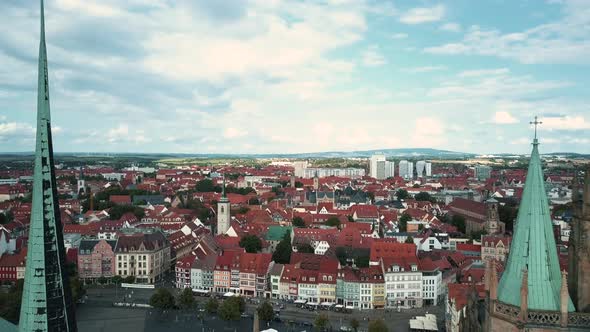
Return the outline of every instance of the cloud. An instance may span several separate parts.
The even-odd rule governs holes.
[[[499,124],[513,124],[518,122],[519,121],[508,112],[504,111],[499,111],[495,113],[493,120],[494,123]]]
[[[400,16],[400,22],[407,24],[418,24],[431,22],[435,22],[440,20],[444,17],[445,11],[445,7],[442,5],[437,5],[432,7],[423,7],[413,8],[409,10]]]
[[[247,135],[247,131],[232,127],[229,127],[224,130],[223,135],[226,138],[230,139],[242,137],[246,135]]]
[[[401,71],[409,73],[427,73],[437,71],[442,71],[447,70],[447,66],[424,66],[422,67],[417,67],[407,68],[401,69]]]
[[[408,34],[404,33],[396,33],[392,35],[392,38],[395,39],[406,39],[408,36]]]
[[[541,117],[540,121],[543,123],[539,127],[540,130],[586,130],[590,129],[590,121],[586,121],[585,117],[578,115],[571,115],[573,116],[553,117]]]
[[[461,30],[461,26],[457,23],[446,23],[439,27],[439,29],[443,31],[456,32],[460,32]]]
[[[590,7],[588,1],[569,1],[564,4],[563,10],[564,14],[561,19],[518,32],[505,33],[497,29],[487,29],[476,26],[471,27],[460,42],[449,43],[425,48],[423,52],[440,55],[469,55],[492,56],[514,60],[526,64],[590,64],[590,39],[587,29],[590,24]]]
[[[124,124],[120,124],[118,127],[110,129],[107,133],[106,135],[108,142],[113,143],[123,140],[127,139],[129,136],[129,129],[128,125]]]
[[[380,66],[386,64],[387,62],[385,58],[379,51],[377,46],[376,45],[372,45],[363,53],[362,58],[362,63],[366,66],[371,67]]]
[[[509,69],[505,68],[501,68],[497,69],[484,69],[474,70],[462,71],[459,75],[459,77],[473,77],[490,76],[505,75],[510,73]]]

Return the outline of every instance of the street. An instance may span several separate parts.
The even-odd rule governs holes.
[[[84,304],[78,304],[77,316],[79,331],[98,332],[106,331],[111,332],[124,331],[129,332],[154,331],[252,331],[252,316],[258,305],[250,303],[246,303],[246,313],[251,317],[243,318],[237,322],[229,322],[223,321],[213,315],[205,315],[203,322],[199,318],[196,311],[190,312],[183,312],[179,310],[174,310],[162,313],[154,309],[128,308],[113,307],[113,302],[148,303],[154,289],[123,289],[119,288],[95,286],[87,290],[87,298]],[[342,326],[349,327],[351,318],[357,319],[360,323],[360,331],[367,330],[369,321],[380,318],[385,321],[390,331],[409,331],[408,320],[413,317],[427,313],[435,314],[438,318],[438,326],[441,331],[444,326],[444,307],[440,306],[403,310],[399,313],[393,309],[355,310],[351,313],[342,313],[324,310],[312,311],[295,307],[292,303],[287,305],[280,313],[280,322],[272,322],[270,326],[279,331],[311,331],[311,325],[319,314],[325,314],[328,318],[332,328],[335,332]],[[196,297],[197,302],[200,306],[207,301],[209,297]],[[261,321],[261,330],[265,329],[265,323]],[[175,295],[179,290],[171,289]]]

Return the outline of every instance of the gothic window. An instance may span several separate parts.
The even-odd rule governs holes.
[[[224,213],[224,206],[221,206],[221,211],[220,209],[221,213]]]

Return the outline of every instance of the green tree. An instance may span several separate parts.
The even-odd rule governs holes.
[[[407,198],[409,197],[409,193],[404,189],[398,189],[396,192],[396,196],[398,200],[408,199]]]
[[[79,279],[78,277],[70,277],[70,286],[73,300],[76,301],[80,300],[86,293],[86,289],[84,288],[83,284]]]
[[[357,332],[360,325],[359,321],[355,318],[352,318],[350,322],[350,327],[354,330],[352,331]]]
[[[131,284],[135,283],[135,277],[133,276],[128,276],[124,278],[123,278],[122,282],[124,283],[128,283]]]
[[[354,216],[348,215],[347,218],[349,222],[354,222],[355,221],[353,217]]]
[[[339,227],[341,222],[339,218],[335,216],[331,216],[333,217],[328,218],[325,223],[326,226],[337,227]]]
[[[412,236],[407,236],[407,237],[404,242],[408,244],[413,244],[414,242],[414,240]]]
[[[328,327],[329,325],[329,321],[328,317],[324,314],[319,314],[316,318],[314,324],[316,330],[319,331],[325,331]]]
[[[240,306],[239,302],[233,299],[238,299],[236,298],[232,297],[232,298],[225,299],[219,308],[219,317],[222,319],[227,321],[232,320],[240,320]]]
[[[186,288],[178,295],[177,300],[177,304],[179,308],[184,309],[190,309],[194,308],[196,304],[195,301],[194,297],[190,288]]]
[[[109,212],[110,219],[114,220],[118,220],[119,219],[125,214],[130,212],[134,214],[137,218],[141,220],[145,215],[145,212],[143,208],[137,206],[129,205],[115,205],[110,208],[108,214]]]
[[[272,320],[274,316],[274,311],[272,305],[267,301],[262,302],[257,309],[258,315],[260,320],[262,320],[267,321],[267,322]]]
[[[217,312],[219,307],[219,301],[215,298],[209,298],[207,302],[205,304],[205,311],[209,314],[213,314]]]
[[[123,279],[121,276],[117,275],[115,276],[113,276],[111,281],[113,284],[118,285],[122,283]]]
[[[466,224],[465,219],[463,216],[459,215],[453,215],[451,219],[451,224],[456,227],[460,231],[458,232],[465,233],[466,231]]]
[[[399,223],[399,231],[402,232],[406,232],[407,230],[407,222],[412,220],[412,217],[408,214],[404,213],[400,218]]]
[[[170,292],[170,291],[164,288],[158,288],[154,294],[151,297],[149,302],[152,307],[163,310],[166,310],[174,308],[175,302],[174,296]]]
[[[284,264],[288,264],[290,261],[292,250],[291,239],[290,234],[291,233],[287,232],[277,246],[273,254],[272,258],[275,263]]]
[[[303,183],[299,181],[296,181],[295,183],[295,187],[297,188],[301,188],[303,187]]]
[[[292,219],[292,224],[294,227],[298,227],[301,228],[305,227],[305,223],[303,219],[301,217],[297,216]]]
[[[308,243],[304,243],[297,246],[297,252],[302,253],[314,253],[315,251],[313,247]]]
[[[418,192],[420,193],[416,194],[414,198],[418,201],[428,201],[433,202],[435,201],[433,197],[427,192]]]
[[[216,188],[211,179],[204,179],[199,181],[198,181],[195,186],[195,191],[200,192],[211,192],[215,191]]]
[[[249,253],[254,253],[259,252],[262,248],[262,243],[259,237],[258,237],[254,235],[247,235],[243,237],[242,237],[239,242],[239,246],[243,248]]]
[[[102,285],[106,284],[108,281],[108,279],[106,277],[102,276],[98,278],[98,283]]]
[[[388,329],[385,323],[382,319],[375,319],[377,320],[372,320],[369,324],[368,328],[368,332],[388,332]]]

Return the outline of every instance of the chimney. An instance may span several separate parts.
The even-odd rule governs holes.
[[[522,322],[527,321],[528,315],[528,271],[527,269],[523,269],[522,281],[520,295],[520,311],[519,318]]]
[[[493,300],[497,300],[497,290],[498,284],[497,275],[496,264],[495,260],[492,260],[491,265],[490,287],[490,299]]]
[[[560,296],[560,302],[561,320],[560,325],[563,327],[567,327],[568,323],[568,311],[569,297],[567,283],[567,273],[564,269],[562,272]]]

